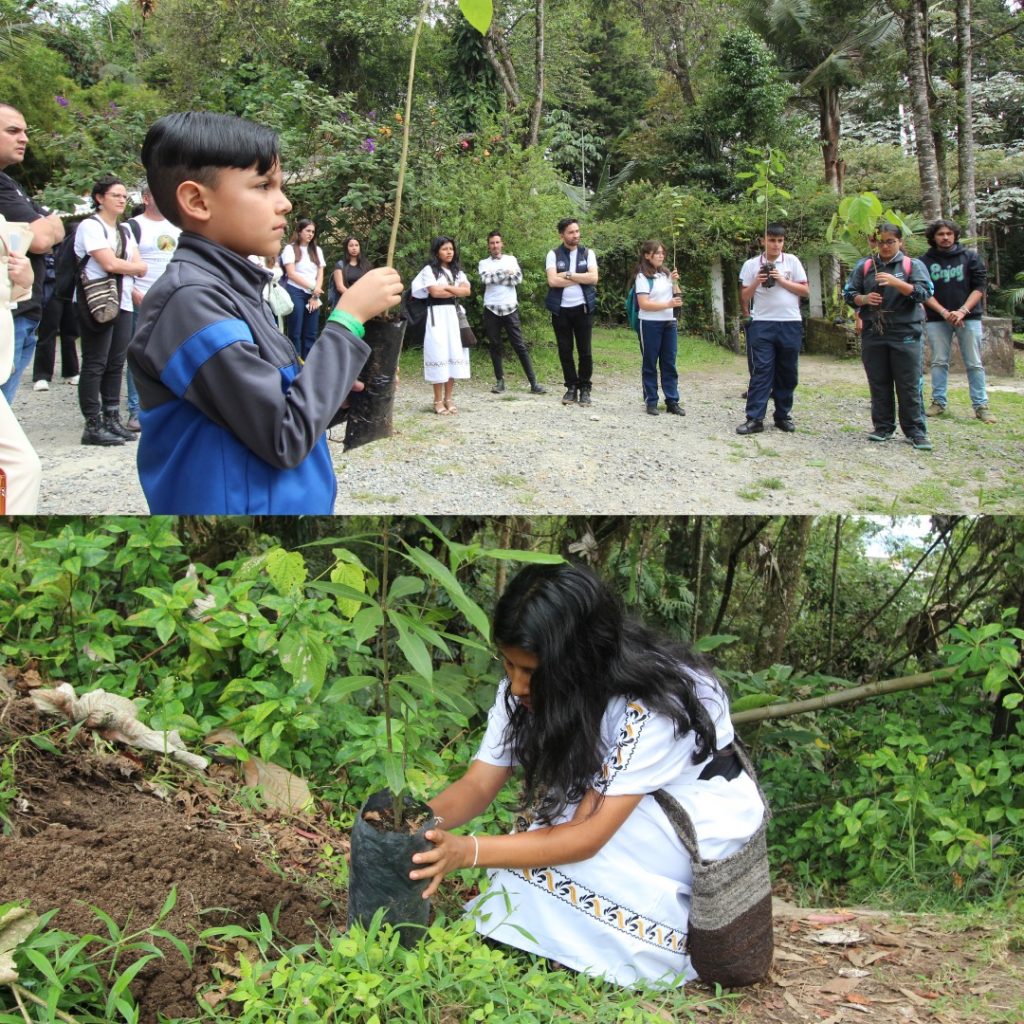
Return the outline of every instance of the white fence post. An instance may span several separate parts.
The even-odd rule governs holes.
[[[720,334],[725,335],[726,330],[722,264],[720,258],[716,257],[711,264],[710,274],[712,309],[716,328]]]

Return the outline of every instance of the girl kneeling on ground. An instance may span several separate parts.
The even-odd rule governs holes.
[[[473,902],[480,934],[625,986],[646,980],[680,984],[697,976],[685,951],[692,876],[691,862],[670,822],[651,794],[664,787],[682,804],[694,822],[702,858],[721,859],[740,849],[761,823],[764,808],[755,784],[726,748],[734,738],[726,695],[708,667],[692,651],[626,616],[616,595],[583,566],[529,566],[516,576],[496,606],[494,634],[505,668],[480,749],[465,775],[429,802],[444,826],[426,833],[434,848],[413,856],[412,879],[431,879],[423,894],[430,897],[445,874],[475,865],[489,869],[490,891]],[[522,767],[526,813],[512,834],[497,836],[454,835],[450,831],[484,812],[517,767]]]

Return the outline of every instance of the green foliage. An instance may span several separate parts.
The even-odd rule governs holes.
[[[825,236],[832,252],[846,265],[851,267],[871,251],[873,239],[879,224],[883,222],[893,223],[902,229],[905,246],[913,246],[912,238],[915,228],[920,230],[922,226],[920,218],[904,215],[894,209],[886,207],[874,192],[865,192],[857,195],[847,196],[840,201],[839,206],[830,223]]]
[[[51,1024],[71,1018],[83,1024],[138,1024],[140,1011],[129,991],[130,984],[148,963],[165,955],[155,940],[171,944],[190,969],[193,955],[186,944],[159,926],[176,905],[177,893],[173,887],[153,924],[136,932],[129,932],[98,907],[91,908],[105,934],[96,933],[79,936],[49,926],[57,910],[40,915],[34,930],[13,950],[19,988],[31,998],[40,999],[45,1015],[34,1018]],[[21,1024],[24,1020],[6,989],[0,986],[0,1024]],[[0,921],[14,905],[0,903]]]
[[[536,1024],[553,1019],[605,1022],[659,1022],[668,1019],[692,1019],[702,1010],[723,1010],[728,1000],[694,998],[681,991],[614,990],[614,999],[605,984],[571,972],[548,969],[546,962],[512,950],[487,946],[476,936],[472,919],[449,921],[440,916],[425,931],[421,942],[409,950],[400,945],[398,932],[380,924],[380,912],[366,929],[354,925],[345,935],[316,939],[312,944],[284,950],[275,947],[270,922],[264,917],[259,931],[232,927],[209,929],[202,938],[216,942],[245,939],[259,950],[261,959],[254,963],[239,954],[236,966],[241,977],[228,996],[229,1007],[219,1003],[204,1019],[242,1024],[318,1024],[341,1006],[347,1021],[371,1024],[392,1020],[423,1022],[500,1020],[524,1024]]]
[[[847,716],[820,714],[812,720],[806,715],[763,730],[773,753],[762,758],[763,783],[772,795],[775,814],[771,837],[775,863],[785,863],[796,881],[824,898],[889,900],[898,905],[914,905],[916,901],[948,904],[949,898],[996,896],[1021,873],[1024,848],[1024,804],[1020,796],[1024,779],[1024,738],[1019,729],[1003,741],[991,739],[984,695],[973,685],[963,681],[880,701],[879,714],[858,716],[856,729]]]
[[[791,199],[793,195],[775,183],[774,176],[781,176],[785,168],[785,159],[781,152],[769,146],[763,151],[748,146],[746,152],[752,156],[763,158],[754,162],[752,171],[736,173],[737,179],[751,181],[746,190],[747,194],[753,196],[758,205],[764,209],[764,235],[771,219],[770,212],[770,201],[774,198]],[[789,214],[780,206],[775,213],[775,218],[786,218]]]

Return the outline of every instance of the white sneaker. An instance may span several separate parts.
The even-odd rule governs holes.
[[[43,378],[34,382],[33,386],[33,390],[39,392],[49,390],[49,382]]]
[[[75,375],[65,379],[65,383],[72,386],[77,386],[79,383],[79,375]]]

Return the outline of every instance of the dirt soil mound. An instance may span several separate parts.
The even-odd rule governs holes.
[[[200,930],[225,923],[256,926],[261,913],[276,917],[279,933],[295,943],[307,942],[345,917],[344,893],[318,892],[303,883],[303,872],[315,868],[317,846],[329,837],[336,848],[345,846],[343,836],[328,836],[322,823],[304,823],[301,829],[281,819],[233,805],[229,792],[176,771],[173,789],[147,781],[142,763],[129,756],[95,752],[91,735],[80,732],[62,757],[42,750],[24,738],[51,727],[54,719],[42,720],[26,700],[0,704],[0,753],[17,741],[15,776],[19,797],[9,810],[12,835],[0,838],[0,903],[28,900],[37,913],[60,907],[52,925],[75,934],[107,934],[91,907],[101,908],[126,930],[135,933],[155,922],[173,886],[177,891],[176,905],[159,926],[192,946]],[[195,995],[210,978],[208,966],[214,955],[204,946],[191,970],[171,945],[158,941],[166,956],[148,963],[131,987],[143,1011],[142,1021],[155,1022],[158,1011],[168,1017],[195,1017],[199,1011]],[[271,871],[262,861],[271,856],[289,871],[291,878]],[[222,770],[227,787],[234,785],[229,768]]]

